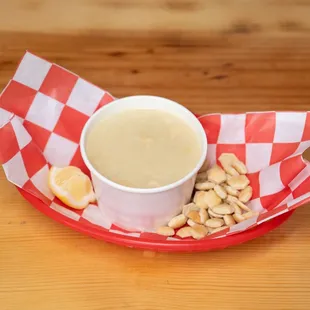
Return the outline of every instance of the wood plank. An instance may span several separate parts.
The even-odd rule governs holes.
[[[37,0],[1,0],[0,23],[0,30],[11,31],[16,31],[54,33],[78,33],[82,32],[115,30],[122,31],[132,30],[145,31],[166,31],[171,30],[181,32],[198,32],[210,34],[215,33],[256,33],[286,35],[292,33],[309,33],[310,25],[309,17],[310,9],[310,0],[253,0],[249,1],[241,0],[228,1],[224,0],[143,0],[91,0],[47,0],[43,1]]]

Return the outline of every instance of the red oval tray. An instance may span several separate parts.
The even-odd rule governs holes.
[[[222,238],[215,239],[195,240],[183,240],[179,241],[175,240],[160,240],[140,238],[114,233],[95,225],[83,222],[75,221],[57,212],[50,208],[40,200],[22,189],[18,188],[19,191],[24,198],[34,207],[49,217],[77,231],[95,238],[120,245],[135,248],[166,252],[191,252],[206,251],[218,249],[223,249],[227,247],[243,243],[263,235],[276,228],[285,222],[292,215],[293,211],[290,211],[271,220],[261,224],[252,229],[248,230],[244,232]]]

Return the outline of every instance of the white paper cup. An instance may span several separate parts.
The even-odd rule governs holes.
[[[182,206],[190,200],[194,185],[196,175],[203,164],[205,160],[207,152],[207,138],[203,127],[194,115],[184,107],[173,101],[164,98],[153,96],[132,96],[113,101],[100,109],[88,120],[82,132],[80,144],[82,157],[86,165],[90,171],[99,207],[104,216],[115,225],[130,230],[149,231],[153,231],[158,227],[162,225],[166,225],[171,218],[181,212]],[[97,120],[113,115],[128,109],[154,109],[169,112],[183,119],[194,131],[198,136],[201,146],[201,156],[195,168],[183,178],[171,184],[162,187],[149,189],[131,188],[115,183],[101,175],[93,166],[88,159],[85,147],[88,131]]]

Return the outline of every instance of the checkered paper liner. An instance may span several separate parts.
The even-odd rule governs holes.
[[[116,226],[101,215],[97,206],[92,204],[83,210],[73,210],[62,204],[50,191],[47,184],[48,171],[51,164],[60,167],[71,165],[81,168],[85,173],[89,174],[80,154],[79,141],[82,128],[90,116],[102,106],[114,100],[109,93],[95,86],[67,70],[27,52],[22,59],[17,71],[0,96],[0,160],[8,180],[20,188],[43,201],[47,209],[53,209],[59,215],[109,233],[134,237],[149,242],[153,240],[167,242],[181,239],[177,237],[165,237],[149,232],[128,232]],[[206,238],[218,238],[247,230],[310,201],[310,164],[302,158],[302,154],[310,145],[310,112],[253,112],[242,114],[212,114],[198,117],[208,136],[208,159],[213,165],[222,152],[233,152],[245,163],[249,171],[248,177],[253,188],[253,197],[249,204],[252,210],[259,211],[259,215]],[[197,242],[194,240],[184,239],[188,242]]]

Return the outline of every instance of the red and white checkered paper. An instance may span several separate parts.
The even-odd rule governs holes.
[[[109,93],[95,86],[76,75],[58,66],[27,52],[24,56],[14,76],[0,96],[0,160],[9,181],[43,201],[47,208],[51,208],[61,216],[101,229],[112,234],[120,234],[135,237],[146,241],[157,240],[180,240],[176,238],[169,238],[146,232],[128,232],[115,226],[102,216],[97,206],[91,204],[84,210],[73,210],[62,204],[50,191],[47,184],[49,166],[54,165],[59,167],[73,165],[81,168],[84,172],[89,173],[82,160],[79,148],[79,140],[82,129],[87,120],[97,109],[114,100]],[[207,238],[221,237],[246,230],[304,204],[310,201],[310,164],[302,158],[302,154],[310,145],[310,112],[253,112],[242,114],[218,114],[206,115],[199,118],[208,136],[208,159],[213,164],[222,152],[233,152],[245,163],[249,171],[248,175],[253,189],[253,197],[249,204],[252,210],[259,211],[260,215],[238,224],[226,230]]]

